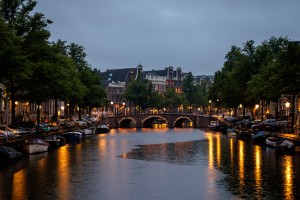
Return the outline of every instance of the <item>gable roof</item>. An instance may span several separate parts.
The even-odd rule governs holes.
[[[154,70],[154,69],[150,71],[143,71],[143,75],[146,76],[147,75],[162,76],[167,76],[167,70]]]
[[[135,68],[124,68],[122,69],[114,69],[108,70],[107,68],[107,71],[100,73],[101,78],[101,82],[102,86],[106,87],[109,83],[116,82],[127,82],[129,81],[131,77],[136,77],[137,71],[137,69]]]

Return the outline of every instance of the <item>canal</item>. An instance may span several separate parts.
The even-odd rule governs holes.
[[[270,148],[253,145],[251,140],[239,140],[220,133],[208,132],[197,129],[118,129],[108,134],[92,136],[78,144],[68,144],[56,150],[41,154],[26,156],[21,160],[8,166],[0,166],[0,199],[14,199],[18,200],[29,199],[54,199],[67,200],[71,199],[86,200],[94,199],[117,200],[148,200],[221,199],[300,199],[300,154],[290,155],[280,155]]]

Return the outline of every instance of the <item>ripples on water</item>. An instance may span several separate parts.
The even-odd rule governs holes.
[[[118,156],[123,158],[170,163],[184,165],[196,165],[201,160],[208,160],[208,166],[221,170],[227,176],[217,184],[225,185],[228,190],[233,194],[244,199],[300,199],[300,154],[290,155],[285,155],[277,154],[272,148],[253,145],[251,140],[237,140],[221,134],[207,134],[207,139],[187,142],[180,142],[160,144],[142,145],[128,153]]]
[[[274,149],[254,145],[248,140],[238,140],[219,133],[203,132],[196,130],[186,130],[177,132],[173,130],[161,130],[157,131],[147,130],[143,132],[120,130],[106,135],[98,135],[76,145],[67,145],[57,150],[44,154],[39,154],[26,157],[19,162],[8,167],[0,168],[0,199],[117,199],[156,199],[159,194],[152,193],[152,188],[165,192],[174,199],[181,199],[181,197],[194,196],[188,199],[204,199],[201,195],[207,198],[216,199],[221,195],[221,199],[227,199],[223,195],[229,191],[237,197],[244,199],[300,199],[300,154],[290,155],[275,154]],[[214,171],[219,171],[226,175],[219,174]],[[226,192],[222,191],[225,187]],[[169,199],[161,197],[160,199]]]
[[[129,153],[118,156],[123,158],[143,160],[150,161],[164,162],[177,164],[190,165],[194,165],[197,160],[201,154],[199,154],[200,151],[205,152],[206,146],[207,141],[197,140],[198,141],[186,142],[169,143],[161,144],[143,145],[139,145],[137,149],[134,149]]]

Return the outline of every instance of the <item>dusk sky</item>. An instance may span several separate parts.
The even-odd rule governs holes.
[[[105,0],[38,0],[38,4],[34,11],[43,13],[46,18],[54,22],[48,27],[52,35],[49,41],[64,40],[69,44],[73,42],[84,47],[87,54],[86,60],[90,63],[92,67],[100,70],[135,67],[140,64],[147,70],[159,70],[169,66],[180,67],[186,72],[191,72],[195,75],[213,75],[215,71],[220,70],[225,60],[225,56],[229,51],[232,45],[242,47],[247,40],[254,40],[256,45],[260,45],[262,41],[275,37],[286,36],[291,40],[300,40],[300,0]]]

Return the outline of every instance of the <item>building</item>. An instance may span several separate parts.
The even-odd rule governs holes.
[[[181,93],[182,91],[182,69],[179,67],[174,71],[172,66],[171,66],[169,67],[168,67],[163,70],[158,70],[144,71],[143,73],[143,77],[148,80],[152,82],[153,86],[153,90],[157,91],[161,93],[165,92],[167,89],[174,88],[177,93]]]

